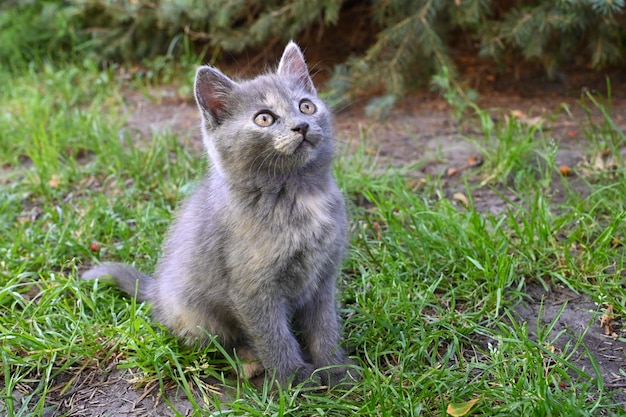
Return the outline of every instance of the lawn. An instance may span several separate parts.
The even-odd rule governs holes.
[[[531,122],[476,107],[461,126],[473,126],[466,140],[479,150],[481,162],[449,179],[445,173],[417,179],[413,174],[425,160],[394,168],[376,155],[377,138],[366,128],[340,137],[335,175],[350,204],[351,246],[338,284],[347,345],[363,379],[350,390],[310,391],[300,387],[278,390],[234,378],[232,360],[221,358],[219,346],[187,348],[150,319],[150,306],[134,302],[106,283],[79,280],[79,272],[99,261],[124,261],[150,273],[159,255],[160,244],[177,206],[207,169],[203,155],[181,134],[129,130],[125,96],[141,94],[158,106],[150,92],[159,88],[157,78],[134,76],[123,78],[124,68],[102,69],[86,61],[78,64],[46,64],[17,70],[0,67],[0,329],[1,380],[0,413],[10,416],[92,415],[168,415],[409,416],[423,415],[558,416],[625,415],[623,387],[606,380],[593,347],[585,344],[584,331],[556,325],[566,305],[550,320],[522,320],[518,309],[529,287],[577,294],[595,306],[592,327],[598,327],[601,313],[614,332],[605,337],[617,345],[618,363],[624,363],[622,323],[626,307],[624,255],[626,191],[624,156],[625,134],[613,121],[610,98],[587,94],[577,106],[599,117],[578,118],[580,162],[567,168],[556,163],[562,144],[551,135],[550,124],[568,112]],[[167,83],[177,84],[179,97],[190,98],[193,64],[173,68]],[[486,191],[506,205],[494,213],[477,202]],[[621,367],[614,378],[626,377]],[[154,408],[144,405],[152,397]]]

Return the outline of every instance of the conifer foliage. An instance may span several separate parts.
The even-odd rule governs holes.
[[[625,0],[371,0],[365,17],[376,35],[374,43],[365,46],[363,55],[347,57],[344,65],[337,69],[337,75],[350,74],[347,85],[354,89],[383,85],[388,96],[397,97],[417,82],[425,82],[434,74],[455,73],[454,48],[459,39],[468,40],[478,54],[501,64],[523,60],[541,63],[550,75],[562,65],[573,61],[597,68],[624,63],[626,35]],[[52,0],[27,1],[7,0],[0,5],[0,58],[9,63],[12,56],[30,56],[27,52],[42,48],[57,52],[61,44],[66,57],[72,51],[87,51],[103,60],[139,59],[156,55],[181,53],[181,39],[208,51],[210,56],[217,56],[221,52],[241,52],[247,47],[262,53],[292,38],[298,39],[305,33],[338,24],[341,11],[359,4],[358,0]]]
[[[427,80],[432,73],[455,72],[455,64],[451,57],[449,39],[454,32],[468,38],[478,44],[477,51],[481,56],[490,58],[501,64],[517,59],[540,62],[550,76],[562,65],[576,60],[584,62],[597,69],[613,64],[623,63],[626,52],[624,44],[626,37],[625,0],[507,0],[501,1],[481,0],[381,0],[372,4],[375,22],[381,28],[376,41],[363,56],[349,62],[347,71],[356,84],[369,85],[385,80],[387,94],[394,96],[400,95],[417,79]]]

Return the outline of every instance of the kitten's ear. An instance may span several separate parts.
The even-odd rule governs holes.
[[[316,95],[316,91],[303,56],[302,52],[295,42],[290,41],[284,51],[276,72],[279,75],[296,77],[300,82],[303,88],[312,94]]]
[[[196,73],[195,84],[194,88],[196,101],[205,116],[212,119],[206,121],[212,126],[219,125],[223,119],[228,113],[226,106],[226,100],[237,84],[217,69],[209,66],[201,66]]]

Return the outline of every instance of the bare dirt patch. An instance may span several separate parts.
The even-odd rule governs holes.
[[[134,377],[130,371],[113,368],[104,372],[98,369],[72,376],[66,373],[58,378],[58,386],[48,394],[49,410],[44,416],[49,417],[54,417],[66,414],[73,416],[91,416],[124,415],[142,417],[163,417],[172,415],[172,411],[167,402],[171,403],[182,415],[191,415],[192,407],[190,401],[184,396],[172,389],[161,391],[157,384],[149,384],[142,387],[132,382]],[[63,381],[71,376],[71,388],[66,391],[61,389],[67,381]]]
[[[612,391],[617,401],[623,404],[626,399],[626,378],[623,372],[626,367],[625,343],[616,339],[621,329],[612,327],[620,325],[616,323],[609,323],[611,331],[607,332],[607,327],[603,320],[603,314],[606,320],[607,310],[597,305],[585,295],[578,294],[556,285],[548,291],[537,283],[530,283],[526,289],[527,299],[518,305],[515,311],[516,319],[520,322],[527,323],[529,333],[535,335],[548,328],[555,322],[557,324],[546,338],[555,340],[555,349],[563,349],[568,343],[571,349],[582,336],[583,345],[575,350],[571,361],[579,369],[594,377],[596,376],[592,360],[597,363],[605,389]]]

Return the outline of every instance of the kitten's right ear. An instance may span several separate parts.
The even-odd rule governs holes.
[[[311,94],[315,95],[317,94],[312,80],[310,76],[301,50],[295,42],[291,41],[287,44],[280,61],[276,73],[285,76],[291,76],[297,78],[300,82],[302,87]]]
[[[201,66],[196,73],[195,84],[194,88],[196,101],[201,110],[206,117],[212,119],[206,121],[212,126],[219,125],[224,118],[228,113],[227,111],[226,100],[237,84],[217,69],[209,66]]]

